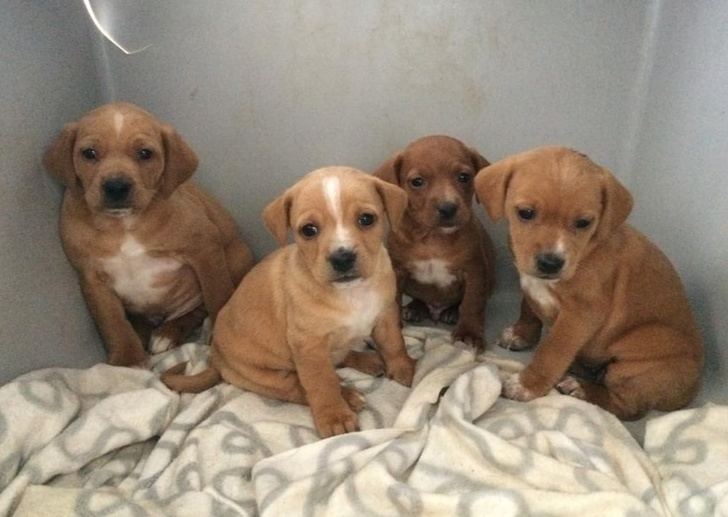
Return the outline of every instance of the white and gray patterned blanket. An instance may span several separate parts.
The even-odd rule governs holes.
[[[498,368],[514,369],[520,366],[488,354],[476,360],[472,352],[452,346],[447,330],[413,327],[404,329],[409,352],[419,360],[413,389],[343,368],[341,376],[366,394],[368,405],[359,418],[363,431],[319,441],[307,407],[273,401],[223,384],[198,395],[178,395],[167,390],[153,372],[98,365],[87,370],[49,369],[32,372],[0,388],[0,516],[15,511],[17,515],[370,515],[728,515],[728,407],[712,406],[662,416],[648,422],[644,450],[616,418],[589,404],[556,393],[526,404],[501,399]],[[191,371],[204,365],[207,348],[192,343],[154,358],[156,372],[188,359]]]

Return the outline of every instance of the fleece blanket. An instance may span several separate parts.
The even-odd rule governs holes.
[[[521,366],[488,353],[480,357],[453,344],[446,329],[410,327],[404,331],[409,353],[419,360],[412,389],[346,369],[339,370],[343,381],[364,392],[368,405],[360,415],[361,431],[319,441],[307,407],[275,401],[223,384],[198,395],[179,395],[167,390],[154,372],[98,365],[87,370],[49,369],[29,373],[0,388],[0,515],[274,515],[682,515],[728,515],[728,408],[716,406],[681,411],[649,421],[643,449],[615,417],[588,403],[554,393],[526,404],[500,399],[501,375]],[[190,373],[204,366],[208,347],[191,343],[153,358],[156,373],[186,359]]]

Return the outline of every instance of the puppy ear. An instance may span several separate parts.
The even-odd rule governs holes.
[[[78,126],[76,122],[66,124],[54,141],[44,154],[43,159],[43,164],[46,169],[63,184],[68,188],[77,189],[79,185],[73,161],[73,151],[76,139]]]
[[[476,149],[472,148],[468,148],[476,175],[477,175],[480,170],[491,165],[489,161],[479,153]]]
[[[284,246],[287,242],[287,236],[290,225],[290,212],[293,196],[290,189],[268,204],[263,211],[262,216],[266,227],[276,240],[280,246]]]
[[[401,151],[397,153],[388,159],[373,172],[373,176],[381,179],[382,180],[395,185],[400,185],[401,176],[400,178],[402,159]]]
[[[485,207],[491,219],[496,221],[504,216],[505,206],[504,208],[508,186],[514,171],[514,162],[512,158],[506,158],[481,170],[476,176],[474,180],[474,185],[477,198]]]
[[[607,237],[625,222],[631,211],[633,206],[633,200],[632,196],[626,188],[617,179],[610,171],[602,168],[602,212],[600,222],[595,234],[598,239],[602,239]]]
[[[192,176],[198,165],[198,158],[195,152],[191,148],[171,126],[165,125],[162,128],[162,138],[164,146],[165,160],[165,166],[161,180],[160,191],[163,196],[169,196],[178,186],[186,181]]]
[[[397,231],[398,228],[408,204],[408,197],[405,191],[398,186],[393,185],[376,177],[370,176],[373,182],[376,190],[383,202],[389,222],[391,231]]]

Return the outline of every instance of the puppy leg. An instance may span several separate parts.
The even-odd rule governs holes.
[[[411,386],[414,373],[415,361],[407,353],[399,322],[399,312],[397,304],[392,304],[382,315],[373,330],[372,336],[383,359],[386,366],[387,376],[405,386]]]
[[[425,303],[414,298],[411,302],[402,308],[401,315],[402,320],[409,323],[418,323],[431,316],[429,310]]]
[[[234,286],[237,287],[246,273],[252,268],[254,260],[248,247],[243,242],[236,238],[228,246],[225,251],[226,259]]]
[[[464,279],[465,283],[463,297],[458,309],[459,314],[457,325],[452,334],[454,340],[464,342],[477,350],[483,350],[486,345],[484,338],[485,314],[486,302],[490,289],[489,281],[484,262],[480,261],[475,261],[465,268]]]
[[[160,353],[166,351],[179,345],[197,328],[202,324],[207,314],[203,307],[200,306],[192,311],[174,320],[166,321],[152,332],[149,342],[149,351],[154,354]]]
[[[375,351],[351,351],[342,362],[340,366],[353,368],[364,373],[377,377],[383,375],[385,372],[385,365],[379,353]]]
[[[650,409],[665,411],[678,409],[688,404],[698,392],[702,367],[702,353],[688,338],[667,327],[655,325],[641,327],[623,336],[609,347],[610,353],[614,354],[615,360],[608,365],[603,383],[581,382],[580,386],[584,399],[600,406],[624,420],[640,419]]]
[[[201,287],[204,305],[213,322],[218,312],[230,298],[234,289],[233,282],[223,249],[216,243],[209,243],[204,251],[200,251],[188,257],[188,261],[194,270]]]
[[[145,365],[147,357],[139,337],[128,319],[121,300],[104,284],[96,278],[81,278],[81,286],[84,297],[106,347],[108,356],[107,361],[110,365],[126,366]]]
[[[497,343],[500,347],[510,350],[518,351],[527,349],[536,345],[540,338],[542,330],[542,323],[535,314],[524,297],[521,302],[520,315],[518,321],[513,325],[504,329]]]
[[[440,314],[438,320],[440,322],[449,325],[453,325],[457,323],[459,318],[459,308],[457,304],[444,310]]]

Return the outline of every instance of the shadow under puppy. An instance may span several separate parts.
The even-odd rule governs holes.
[[[105,344],[110,365],[142,365],[146,359],[143,343],[150,339],[150,352],[160,352],[178,344],[210,314],[213,318],[253,263],[251,253],[238,234],[234,220],[220,204],[188,180],[197,167],[198,159],[193,151],[174,130],[137,106],[125,103],[100,106],[76,122],[66,124],[44,156],[44,166],[66,186],[60,217],[60,233],[65,253],[78,274],[83,294]]]
[[[406,196],[402,190],[354,169],[330,166],[310,173],[267,206],[263,214],[266,226],[283,246],[291,228],[296,242],[273,252],[251,270],[219,315],[213,330],[210,367],[197,375],[183,376],[178,366],[164,374],[161,379],[173,390],[198,393],[223,379],[238,387],[281,400],[310,405],[315,425],[320,435],[326,437],[356,430],[358,421],[356,413],[364,407],[364,397],[353,388],[342,387],[334,366],[349,366],[373,375],[386,374],[401,384],[410,386],[414,371],[414,361],[407,355],[399,324],[399,310],[395,302],[396,282],[384,241],[388,221],[393,228],[399,223],[406,204]],[[378,351],[353,351],[352,347],[371,335]]]
[[[494,271],[495,255],[492,242],[479,220],[472,214],[473,180],[481,169],[489,164],[479,153],[452,137],[435,135],[421,138],[411,143],[380,166],[373,175],[406,189],[408,205],[402,222],[388,240],[388,247],[398,279],[398,300],[401,304],[401,294],[408,294],[413,300],[402,309],[402,320],[409,322],[418,322],[429,316],[433,321],[456,325],[452,337],[480,349],[484,348],[485,306],[494,285]]]
[[[666,256],[641,233],[624,223],[632,208],[632,197],[611,173],[582,154],[562,147],[543,147],[506,158],[483,170],[474,181],[477,194],[494,221],[506,216],[510,230],[509,239],[524,296],[519,320],[502,333],[501,347],[520,350],[537,344],[544,323],[551,325],[550,333],[540,343],[529,366],[505,380],[502,393],[509,398],[526,401],[546,394],[555,385],[561,392],[592,402],[625,419],[637,419],[651,409],[666,411],[686,406],[699,390],[704,348],[680,279]],[[573,363],[583,371],[599,372],[596,378],[586,380],[564,375]]]

